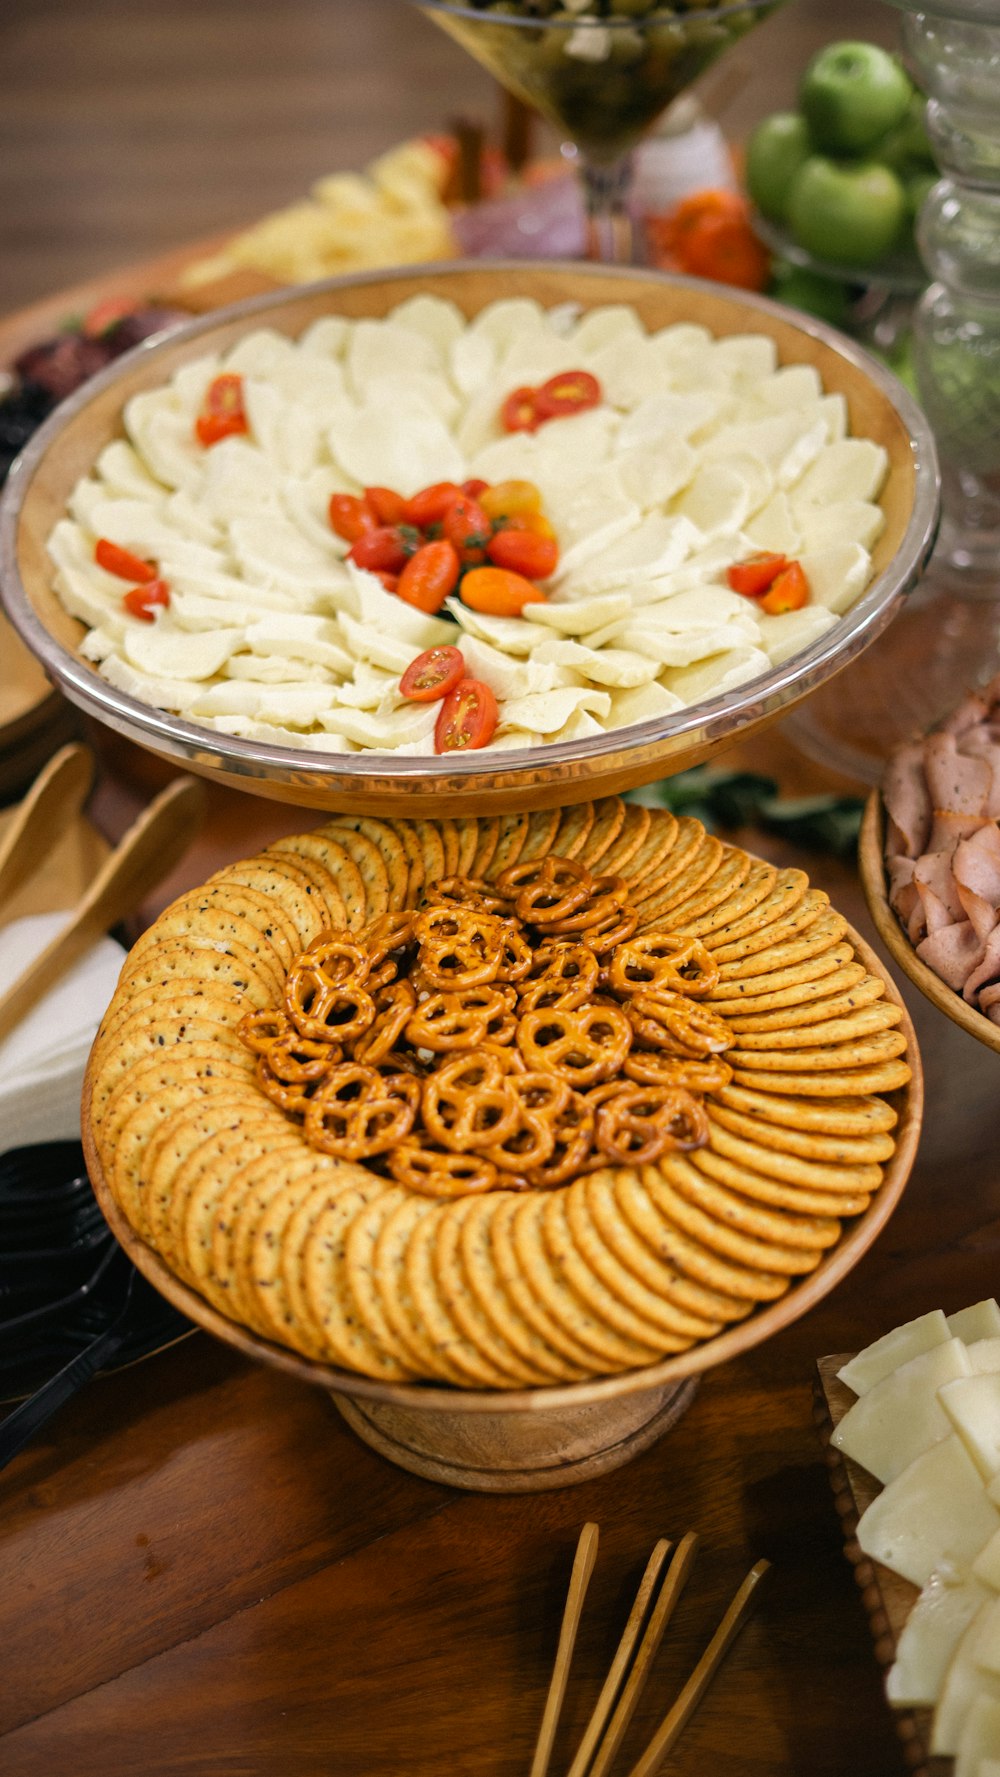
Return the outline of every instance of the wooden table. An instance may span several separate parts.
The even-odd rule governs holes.
[[[995,1291],[1000,1240],[1000,1173],[995,1160],[997,1060],[908,990],[927,1071],[928,1127],[904,1202],[874,1249],[830,1299],[770,1343],[707,1375],[687,1415],[656,1448],[605,1479],[554,1493],[503,1497],[455,1493],[395,1469],[354,1438],[323,1393],[247,1362],[200,1333],[139,1366],[93,1384],[0,1476],[1,1770],[5,1776],[172,1777],[521,1777],[530,1763],[577,1533],[586,1517],[599,1520],[603,1536],[552,1771],[564,1769],[608,1664],[646,1555],[656,1537],[697,1529],[704,1547],[625,1749],[624,1772],[683,1680],[747,1567],[762,1554],[774,1563],[773,1585],[664,1772],[732,1772],[737,1777],[889,1777],[903,1768],[811,1422],[811,1382],[816,1355],[855,1348],[890,1326],[937,1305],[950,1311]],[[213,788],[205,835],[159,894],[158,905],[226,861],[311,821],[306,812]],[[137,755],[109,742],[92,815],[114,837],[147,797],[159,767],[136,773]],[[742,836],[779,861],[803,863],[848,917],[873,939],[853,867],[797,853],[756,833]],[[774,734],[725,760],[771,771],[791,794],[833,782]]]

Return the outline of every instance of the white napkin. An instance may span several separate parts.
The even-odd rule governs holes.
[[[87,1059],[97,1028],[115,989],[125,953],[121,945],[104,936],[69,970],[0,1044],[0,1151],[37,1142],[78,1138],[80,1096]],[[69,921],[66,912],[25,917],[0,930],[0,993],[5,992]]]

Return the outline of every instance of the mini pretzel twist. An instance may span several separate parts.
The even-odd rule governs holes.
[[[623,1071],[630,1080],[640,1084],[684,1089],[691,1092],[710,1093],[728,1084],[732,1078],[733,1070],[721,1057],[714,1056],[697,1059],[679,1056],[665,1049],[648,1050],[633,1047],[625,1061]]]
[[[585,1087],[596,1084],[619,1072],[630,1047],[631,1031],[626,1014],[617,1006],[593,1006],[577,1010],[557,1008],[529,1012],[519,1021],[517,1042],[529,1070],[561,1072],[574,1086]]]
[[[707,1007],[691,1001],[683,995],[663,990],[656,992],[646,990],[633,995],[627,1008],[627,1016],[636,1036],[649,1046],[666,1049],[676,1054],[695,1057],[720,1054],[734,1045],[734,1035],[723,1019]]]
[[[428,984],[438,991],[459,990],[488,984],[496,979],[504,957],[506,932],[503,923],[491,914],[446,905],[428,907],[414,919],[414,934],[419,944],[419,966]]]
[[[498,1175],[495,1165],[481,1152],[465,1154],[434,1149],[427,1144],[425,1139],[411,1137],[403,1139],[388,1155],[387,1164],[391,1175],[400,1183],[412,1190],[429,1197],[450,1198],[482,1193],[497,1187]]]
[[[412,1131],[420,1104],[421,1082],[409,1073],[383,1075],[373,1068],[352,1061],[333,1068],[305,1109],[305,1134],[313,1146],[336,1157],[354,1161],[372,1158],[387,1151]]]
[[[568,1104],[553,1125],[555,1143],[551,1156],[544,1162],[531,1168],[527,1175],[528,1184],[533,1188],[544,1190],[555,1188],[600,1164],[600,1159],[594,1152],[595,1113],[581,1093],[573,1091]]]
[[[594,878],[588,869],[572,860],[551,856],[541,860],[537,859],[511,864],[497,877],[497,886],[501,893],[513,899],[515,914],[524,922],[545,928],[576,913],[586,902],[592,891]]]
[[[256,1069],[257,1082],[264,1094],[289,1115],[303,1116],[317,1088],[317,1083],[313,1081],[288,1082],[281,1079],[272,1071],[267,1056],[261,1055],[258,1059]]]
[[[503,918],[509,918],[513,912],[512,901],[499,890],[499,884],[491,884],[482,878],[454,875],[433,882],[426,886],[423,896],[424,904],[454,904],[463,909],[483,912]]]
[[[586,1004],[596,990],[599,976],[599,964],[592,950],[586,945],[568,940],[548,940],[534,951],[530,975],[520,992],[518,1008],[521,1013],[555,1007],[573,1011]]]
[[[540,1072],[526,1073],[509,1077],[508,1086],[518,1103],[518,1120],[510,1135],[486,1149],[487,1155],[501,1171],[524,1176],[533,1168],[551,1159],[555,1149],[557,1124],[570,1103],[572,1093],[568,1083],[558,1075]]]
[[[487,1148],[503,1143],[516,1130],[520,1116],[520,1105],[510,1081],[504,1077],[500,1065],[491,1055],[467,1054],[450,1059],[424,1081],[421,1102],[423,1122],[433,1140],[445,1148],[458,1153]]]
[[[372,1066],[380,1066],[394,1049],[417,1005],[417,996],[409,980],[399,980],[381,988],[375,997],[376,1014],[373,1024],[354,1042],[353,1057],[356,1061]]]
[[[275,1040],[264,1058],[271,1073],[276,1079],[289,1084],[301,1084],[321,1080],[332,1066],[337,1065],[342,1059],[341,1046],[325,1042],[317,1042],[300,1036],[292,1027],[286,1036]]]
[[[348,1044],[367,1030],[375,1020],[376,1010],[374,999],[360,983],[347,979],[338,985],[331,984],[321,972],[305,965],[297,965],[286,980],[285,1001],[290,1018],[300,1035],[318,1041],[327,1040]]]
[[[704,998],[718,985],[719,969],[706,947],[695,939],[655,931],[632,938],[617,950],[608,969],[609,985],[616,994],[627,997],[645,991],[662,991],[681,992],[692,998]]]
[[[581,934],[582,941],[601,960],[612,955],[619,944],[632,937],[639,923],[639,915],[636,909],[626,905],[613,914],[608,914],[599,922]]]
[[[623,912],[628,906],[628,885],[622,876],[610,875],[593,879],[588,896],[575,911],[567,916],[554,919],[546,918],[544,929],[547,935],[582,934],[606,930],[622,917]]]
[[[396,980],[407,947],[412,944],[414,913],[410,910],[402,910],[377,916],[362,929],[359,940],[368,953],[370,973],[366,984],[371,992]]]
[[[645,1164],[674,1149],[688,1150],[705,1145],[709,1136],[707,1116],[701,1103],[682,1090],[638,1085],[625,1087],[597,1109],[595,1123],[596,1146],[607,1158],[618,1164]]]
[[[502,1032],[511,1016],[509,1007],[502,991],[489,985],[452,992],[436,992],[420,1003],[405,1025],[405,1038],[416,1048],[444,1052],[475,1049],[490,1039],[491,1028]]]
[[[268,1008],[255,1010],[244,1015],[237,1028],[237,1036],[253,1054],[267,1056],[274,1042],[279,1041],[294,1033],[294,1028],[283,1011]]]

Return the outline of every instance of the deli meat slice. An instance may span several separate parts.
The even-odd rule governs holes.
[[[960,753],[955,736],[944,732],[930,735],[924,744],[926,779],[933,810],[968,815],[982,816],[992,787],[992,775],[987,761],[983,758]]]
[[[915,742],[899,748],[888,763],[883,788],[883,798],[890,820],[897,828],[901,843],[892,847],[913,859],[925,850],[929,838],[933,811],[924,768],[923,743]]]
[[[970,921],[963,921],[940,929],[920,942],[916,947],[916,954],[949,986],[960,992],[983,958],[984,947]]]
[[[964,996],[970,1004],[976,1005],[978,992],[984,988],[988,989],[1000,982],[1000,923],[986,942],[985,949],[977,966],[973,969],[965,983]]]
[[[998,910],[1000,906],[1000,827],[988,823],[967,839],[960,842],[954,854],[954,880],[962,910],[975,927],[980,937],[985,941],[998,923]]]

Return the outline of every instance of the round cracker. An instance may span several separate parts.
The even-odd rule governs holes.
[[[737,1137],[774,1150],[827,1164],[851,1166],[883,1163],[895,1152],[895,1143],[889,1133],[877,1132],[867,1136],[852,1136],[840,1134],[820,1134],[810,1130],[791,1129],[784,1125],[767,1123],[762,1119],[722,1105],[716,1095],[709,1106],[709,1120],[713,1127],[720,1126]]]
[[[681,843],[685,843],[685,857],[683,865],[656,894],[646,896],[640,901],[641,929],[647,931],[652,924],[668,925],[673,908],[686,902],[718,869],[725,855],[723,844],[716,836],[707,834],[699,823],[691,821],[701,837],[687,845],[687,835],[678,840],[677,857]],[[682,817],[678,827],[683,828],[686,817]]]
[[[561,810],[559,826],[553,846],[554,855],[574,860],[586,843],[595,821],[595,808],[592,801],[583,801]]]
[[[762,1035],[817,1026],[842,1017],[847,1017],[884,999],[885,985],[875,976],[865,976],[854,987],[843,993],[770,1012],[731,1017],[727,1020],[733,1032],[741,1036],[750,1033]]]
[[[819,981],[825,976],[832,976],[854,960],[854,951],[849,943],[836,943],[810,956],[782,965],[776,963],[770,973],[722,979],[705,1001],[725,1016],[726,1007],[719,1002],[729,1000],[734,1007],[745,998],[755,1002],[762,1000],[767,1004],[771,995],[791,988],[797,990],[810,981]],[[730,969],[736,970],[742,965],[730,964]]]
[[[308,948],[331,925],[345,923],[346,911],[335,920],[331,918],[326,899],[318,890],[315,881],[291,852],[275,851],[228,866],[210,879],[212,885],[230,883],[244,885],[273,898],[292,923],[298,935],[300,949]]]
[[[411,907],[417,905],[426,879],[424,855],[420,841],[411,823],[406,821],[390,820],[386,823],[401,841],[405,851],[409,868],[409,879],[406,905]]]
[[[686,1226],[670,1208],[671,1193],[656,1173],[658,1194],[651,1189],[643,1168],[642,1174],[624,1170],[616,1182],[616,1199],[631,1226],[653,1250],[692,1280],[724,1296],[736,1297],[753,1305],[762,1300],[776,1299],[788,1289],[788,1275],[767,1272],[737,1262],[730,1256],[725,1256],[691,1232],[689,1215]]]
[[[703,924],[705,917],[709,917],[715,909],[723,907],[749,876],[752,862],[748,853],[737,848],[726,849],[718,867],[688,898],[669,911],[670,930],[687,935],[689,923]]]
[[[692,1164],[735,1189],[741,1189],[740,1178],[745,1178],[748,1194],[757,1195],[756,1179],[802,1188],[818,1200],[819,1207],[809,1213],[834,1216],[843,1214],[830,1199],[870,1197],[881,1185],[883,1171],[878,1164],[844,1165],[840,1166],[813,1161],[734,1135],[710,1118],[710,1144],[692,1154]],[[789,1199],[787,1208],[806,1207]]]
[[[763,1086],[780,1094],[814,1097],[837,1097],[855,1094],[865,1096],[893,1092],[908,1084],[912,1077],[911,1069],[902,1058],[885,1061],[881,1065],[842,1072],[802,1074],[792,1072],[770,1073],[742,1067],[734,1068],[733,1083],[750,1089],[760,1090]]]
[[[833,949],[842,942],[847,931],[847,923],[843,916],[828,909],[815,915],[801,931],[783,941],[775,941],[759,951],[744,950],[740,956],[721,960],[719,950],[713,951],[713,959],[719,966],[720,984],[770,975],[808,961]],[[726,946],[726,952],[737,950],[740,946]]]
[[[321,830],[336,840],[340,831],[353,829],[374,843],[381,855],[385,867],[390,908],[407,906],[410,890],[410,863],[407,849],[400,834],[385,819],[356,815],[342,815]]]
[[[594,803],[594,819],[586,840],[577,854],[578,861],[586,867],[597,873],[597,867],[617,837],[624,823],[626,806],[618,796],[609,796]]]
[[[363,834],[344,828],[336,839],[325,828],[314,832],[289,836],[274,842],[263,855],[268,857],[289,855],[316,887],[325,905],[328,928],[357,930],[367,922],[369,905],[367,882],[358,859],[359,854],[374,884],[373,905],[384,911],[388,903],[386,868],[377,847]]]
[[[592,1199],[600,1189],[601,1174],[594,1173],[577,1180],[564,1194],[569,1228],[574,1242],[585,1262],[615,1296],[633,1307],[657,1330],[690,1343],[711,1337],[721,1329],[722,1321],[694,1314],[673,1302],[659,1289],[651,1289],[633,1269],[628,1268],[601,1236],[592,1208]],[[610,1184],[605,1176],[604,1183],[610,1191]]]
[[[670,811],[658,809],[652,811],[653,818],[645,841],[629,863],[625,875],[641,895],[652,896],[675,873],[673,857],[678,835],[678,820]]]
[[[229,1180],[217,1204],[212,1224],[212,1273],[228,1287],[231,1316],[264,1336],[269,1336],[267,1325],[258,1310],[251,1286],[249,1257],[243,1267],[235,1263],[235,1236],[240,1213],[263,1183],[270,1194],[280,1189],[283,1181],[293,1175],[297,1166],[307,1164],[309,1156],[301,1141],[289,1138],[276,1141],[266,1154],[257,1153],[242,1164],[231,1165]]]
[[[418,1374],[461,1387],[481,1384],[481,1375],[477,1368],[471,1375],[450,1349],[457,1340],[457,1331],[445,1317],[444,1326],[432,1307],[435,1324],[432,1330],[414,1296],[408,1272],[408,1256],[412,1240],[428,1224],[434,1233],[442,1204],[412,1192],[405,1194],[381,1225],[376,1242],[373,1264],[374,1283],[386,1321],[409,1355],[409,1360]]]
[[[598,1272],[590,1266],[575,1238],[568,1211],[571,1191],[548,1192],[539,1206],[542,1236],[553,1266],[597,1323],[661,1355],[678,1352],[690,1347],[692,1339],[650,1321],[632,1304],[627,1303],[606,1285]]]
[[[761,903],[769,894],[777,874],[775,867],[750,858],[750,868],[739,882],[733,886],[723,899],[710,905],[703,914],[685,919],[683,930],[684,936],[700,939],[707,944],[710,935],[729,925]]]
[[[564,1356],[586,1376],[593,1375],[598,1361],[596,1353],[590,1345],[582,1342],[563,1326],[559,1318],[553,1317],[528,1282],[522,1261],[514,1245],[511,1225],[517,1213],[525,1205],[522,1198],[506,1195],[498,1197],[496,1211],[489,1224],[494,1262],[504,1293],[509,1296],[518,1312],[540,1335],[546,1343]]]
[[[717,990],[708,998],[714,1009],[727,1019],[805,1006],[837,993],[851,991],[869,978],[863,965],[854,960],[853,950],[840,946],[832,964],[821,957],[817,963],[787,971],[778,986],[769,986],[766,978],[752,978],[744,983],[724,984],[721,996]],[[754,990],[745,992],[735,990],[745,988]]]
[[[761,1279],[781,1277],[786,1288],[789,1278],[813,1270],[822,1256],[822,1245],[792,1246],[747,1231],[746,1223],[758,1213],[752,1205],[739,1203],[731,1193],[722,1194],[721,1186],[709,1191],[707,1181],[675,1156],[661,1162],[658,1168],[643,1168],[644,1180],[658,1212],[668,1218],[677,1228],[728,1263],[745,1267],[754,1279],[754,1292],[761,1296]]]
[[[536,810],[529,815],[527,831],[520,855],[520,861],[547,857],[554,849],[554,843],[560,824],[561,816],[558,808]]]
[[[529,816],[525,813],[518,813],[500,818],[500,836],[489,867],[489,879],[493,880],[505,869],[519,860],[529,830]]]
[[[630,865],[644,844],[652,824],[652,812],[647,806],[636,803],[626,803],[621,830],[601,859],[601,875],[621,874],[628,878],[630,874]]]
[[[134,984],[136,988],[159,986],[168,981],[210,981],[223,982],[243,993],[249,1006],[268,1008],[281,1002],[285,979],[271,966],[232,939],[222,941],[218,947],[209,940],[190,939],[184,943],[168,938],[149,947],[128,973],[124,971],[117,991],[123,993]]]
[[[236,1315],[230,1271],[218,1271],[215,1264],[215,1219],[236,1167],[260,1153],[264,1144],[258,1134],[241,1124],[239,1128],[216,1129],[199,1139],[188,1131],[194,1145],[182,1152],[179,1134],[160,1150],[160,1163],[151,1168],[148,1214],[151,1241],[176,1271],[187,1278],[212,1304],[233,1319]],[[197,1274],[192,1269],[184,1238],[187,1215],[197,1194],[198,1235],[205,1237],[205,1247],[199,1247],[200,1268]]]
[[[705,940],[711,949],[744,939],[768,928],[789,916],[811,887],[806,873],[797,869],[784,869],[776,873],[776,879],[766,895],[751,908],[714,932],[710,940]]]
[[[448,1206],[437,1206],[437,1214],[419,1221],[413,1229],[406,1250],[404,1268],[408,1290],[417,1318],[431,1341],[439,1363],[445,1360],[451,1373],[457,1372],[467,1387],[508,1388],[514,1385],[506,1369],[491,1362],[472,1344],[466,1341],[459,1326],[449,1313],[439,1294],[433,1260],[439,1220],[451,1210]]]
[[[445,850],[441,833],[437,825],[433,822],[421,819],[411,822],[421,849],[424,868],[424,886],[441,879],[447,874]]]
[[[517,1202],[511,1193],[491,1193],[468,1199],[459,1227],[460,1262],[472,1296],[499,1338],[510,1344],[517,1357],[539,1368],[549,1383],[578,1380],[590,1373],[587,1364],[569,1360],[559,1351],[519,1312],[504,1288],[495,1256],[492,1224],[505,1204]]]
[[[134,969],[144,955],[166,940],[210,947],[233,940],[261,961],[280,981],[288,968],[288,956],[258,924],[244,917],[236,908],[192,895],[185,898],[187,905],[180,903],[167,910],[130,950],[123,969],[123,980],[130,965]]]
[[[458,833],[459,849],[457,868],[458,874],[466,877],[472,874],[472,868],[480,843],[480,824],[475,817],[456,817],[455,824]],[[496,820],[496,832],[499,837],[499,822]],[[497,817],[488,817],[485,819],[495,821]]]
[[[642,1185],[635,1173],[621,1169],[616,1172],[596,1171],[586,1182],[587,1203],[596,1229],[612,1253],[649,1288],[682,1311],[725,1323],[745,1318],[755,1305],[753,1298],[730,1289],[724,1291],[691,1275],[690,1269],[681,1268],[673,1254],[665,1250],[662,1222],[656,1218]]]
[[[255,1302],[272,1340],[302,1350],[310,1357],[322,1357],[323,1341],[296,1317],[289,1288],[289,1276],[302,1263],[302,1251],[323,1210],[351,1185],[358,1182],[357,1172],[312,1149],[310,1164],[283,1172],[281,1188],[270,1199],[256,1223],[251,1252],[251,1281]],[[304,1285],[300,1278],[299,1287],[304,1301]],[[305,1215],[298,1216],[306,1205]]]
[[[835,1101],[831,1099],[821,1105],[809,1105],[797,1097],[782,1096],[769,1079],[762,1088],[729,1084],[713,1094],[713,1099],[727,1107],[754,1115],[766,1122],[800,1131],[811,1130],[825,1134],[849,1136],[867,1136],[892,1130],[899,1121],[896,1112],[880,1098],[845,1094]]]
[[[734,1160],[711,1149],[702,1149],[692,1156],[692,1164],[707,1177],[738,1192],[741,1196],[774,1209],[821,1217],[849,1218],[861,1213],[871,1201],[871,1193],[811,1189],[801,1184],[784,1182],[744,1163],[746,1145],[740,1144],[744,1157]]]
[[[871,1005],[839,1018],[777,1030],[743,1031],[737,1034],[736,1045],[741,1053],[803,1050],[819,1044],[836,1048],[843,1045],[855,1046],[883,1034],[899,1024],[903,1016],[902,1010],[888,1001]]]
[[[476,844],[468,874],[480,878],[487,877],[501,836],[501,825],[499,817],[495,815],[478,817]]]
[[[512,1214],[510,1228],[513,1246],[524,1277],[536,1301],[542,1304],[559,1328],[593,1353],[591,1361],[612,1368],[640,1367],[656,1360],[656,1346],[628,1337],[595,1313],[570,1284],[561,1267],[549,1254],[543,1234],[543,1218],[547,1205],[547,1192],[527,1196]]]
[[[829,897],[822,891],[810,889],[781,919],[724,945],[712,944],[713,958],[721,967],[764,952],[770,953],[773,949],[797,939],[802,934],[812,930],[820,916],[826,914],[830,908]]]
[[[363,1183],[346,1189],[320,1214],[307,1240],[303,1255],[304,1288],[314,1324],[320,1329],[328,1359],[344,1367],[381,1380],[396,1381],[413,1379],[413,1372],[374,1341],[359,1316],[345,1277],[345,1246],[353,1220],[369,1203],[395,1189],[373,1173]]]
[[[449,1214],[439,1216],[436,1225],[436,1238],[431,1261],[440,1298],[445,1309],[468,1342],[491,1364],[506,1375],[509,1381],[523,1386],[544,1385],[552,1380],[552,1373],[519,1356],[509,1340],[503,1338],[483,1310],[466,1276],[462,1258],[461,1239],[464,1222],[481,1198],[470,1196],[453,1202]]]
[[[444,876],[451,876],[457,873],[460,853],[460,840],[457,825],[452,818],[438,816],[435,823],[440,834],[444,853]]]

